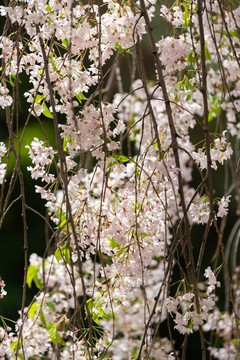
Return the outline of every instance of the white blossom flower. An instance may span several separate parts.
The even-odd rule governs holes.
[[[231,195],[230,195],[226,197],[223,196],[218,202],[219,209],[218,210],[217,216],[220,217],[226,216],[228,213],[228,207],[230,200]]]

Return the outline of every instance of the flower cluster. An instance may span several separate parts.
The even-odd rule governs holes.
[[[160,9],[161,15],[162,16],[175,27],[179,27],[183,25],[184,25],[184,14],[178,6],[174,6],[170,9],[168,8],[164,5],[162,5]]]
[[[2,185],[5,177],[6,171],[6,166],[8,166],[4,163],[1,163],[2,162],[2,158],[6,155],[7,150],[5,144],[2,142],[0,142],[0,185],[1,183]]]
[[[231,146],[231,144],[227,141],[225,136],[226,132],[227,131],[224,131],[220,138],[216,138],[211,145],[210,153],[211,157],[211,162],[212,160],[211,167],[215,170],[217,170],[217,161],[221,164],[223,164],[225,160],[230,159],[230,157],[233,153]],[[201,169],[206,169],[207,167],[207,157],[203,148],[199,148],[197,152],[193,152],[193,156],[194,160],[198,163]]]
[[[7,292],[4,290],[5,284],[5,283],[0,277],[0,287],[1,289],[0,298],[3,298],[6,294],[7,296]]]
[[[173,71],[177,69],[180,70],[184,69],[187,65],[187,62],[184,61],[185,57],[190,54],[190,45],[186,40],[183,35],[179,35],[179,39],[176,39],[171,37],[167,37],[161,40],[156,44],[159,52],[160,54],[160,58],[164,65],[167,72]]]
[[[12,103],[12,98],[9,94],[9,91],[7,87],[5,86],[0,85],[0,106],[3,108],[5,108],[11,105]]]
[[[231,338],[236,330],[236,326],[234,317],[233,313],[231,316],[228,312],[223,313],[216,307],[212,313],[208,317],[207,322],[203,326],[203,330],[207,332],[208,331],[215,331],[219,340],[220,346],[209,346],[210,354],[216,359],[221,360],[227,357],[233,358],[237,357],[239,352],[238,348],[237,343],[234,338]]]
[[[40,178],[45,182],[49,183],[54,181],[54,175],[49,173],[45,168],[52,164],[54,158],[54,154],[57,152],[53,150],[52,146],[46,147],[48,146],[45,146],[44,142],[36,138],[35,137],[33,142],[32,140],[31,147],[27,145],[25,147],[29,149],[29,155],[32,161],[35,165],[35,167],[34,168],[30,166],[26,168],[31,172],[32,179],[36,179]]]
[[[174,297],[167,298],[164,302],[165,307],[170,314],[175,314],[174,321],[176,325],[173,327],[176,329],[182,334],[189,334],[199,329],[199,326],[202,326],[209,316],[209,312],[212,311],[215,305],[215,297],[214,293],[215,288],[220,286],[220,282],[217,281],[214,273],[209,266],[205,271],[204,275],[208,280],[205,296],[199,296],[197,301],[193,292],[187,292],[181,295]],[[197,304],[199,304],[197,308]]]

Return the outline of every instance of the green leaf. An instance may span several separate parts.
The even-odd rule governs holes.
[[[189,25],[190,21],[189,12],[187,6],[185,6],[184,19],[184,28],[186,29]]]
[[[134,204],[136,203],[132,201],[131,203],[133,211],[140,210],[142,205],[138,200],[137,204]]]
[[[42,309],[39,314],[39,317],[44,327],[46,328],[47,325],[45,319]]]
[[[45,96],[37,94],[35,98],[35,102],[33,103],[37,104],[41,103],[41,102],[45,97]]]
[[[66,343],[65,342],[61,337],[58,331],[57,332],[57,327],[54,331],[55,338],[58,343],[64,346],[66,346]]]
[[[88,317],[88,312],[91,313],[92,313],[92,309],[94,304],[94,302],[92,298],[91,298],[87,300],[86,305],[84,305],[85,317],[86,320]]]
[[[185,76],[184,79],[178,82],[179,87],[181,91],[184,89]]]
[[[130,160],[132,159],[127,157],[126,156],[114,154],[112,154],[113,158],[118,162],[126,162]]]
[[[45,102],[46,101],[43,101],[42,106],[44,107],[44,111],[42,112],[44,116],[47,116],[45,117],[49,118],[53,119],[53,115],[52,114],[49,110]]]
[[[185,84],[186,90],[193,92],[192,91],[194,90],[194,86],[190,83],[188,78],[185,74]]]
[[[66,263],[70,264],[70,252],[68,248],[67,249],[67,245],[66,243],[61,247],[56,249],[55,253],[55,257],[58,262],[60,261],[62,255],[64,256]]]
[[[70,252],[68,248],[67,247],[64,251],[65,260],[67,264],[70,264]]]
[[[124,252],[124,248],[120,248],[116,253],[117,258],[118,257]]]
[[[86,303],[89,310],[91,310],[93,306],[94,302],[92,298],[88,299]]]
[[[110,248],[113,249],[117,247],[119,247],[117,248],[121,247],[121,245],[115,241],[114,237],[110,238],[111,237],[107,237],[107,239],[110,243]]]
[[[67,38],[64,38],[62,41],[62,42],[68,49],[69,45],[69,42]]]
[[[53,56],[51,53],[49,56],[49,61],[52,67],[53,71],[60,75],[61,76],[61,74],[59,74],[58,68],[56,66],[53,60]]]
[[[32,282],[37,275],[38,269],[36,266],[32,265],[31,264],[28,268],[27,275],[27,284],[30,289],[31,287]]]
[[[205,56],[207,60],[211,61],[212,60],[211,55],[208,49],[207,44],[206,42],[205,45]]]
[[[63,137],[63,150],[66,151],[67,151],[67,149],[66,145],[67,141],[66,137]]]
[[[102,304],[105,304],[103,303],[99,305],[98,304],[98,308],[100,312],[100,313],[99,317],[109,320],[111,318],[111,314],[109,314],[105,313],[105,312],[102,308]]]
[[[53,115],[52,114],[49,110],[44,100],[45,98],[45,96],[38,94],[37,93],[34,103],[36,104],[40,104],[42,105],[44,109],[42,113],[43,113],[43,115],[49,118],[53,119]]]
[[[191,318],[189,322],[188,327],[189,329],[193,329],[194,325],[193,324],[193,319]]]
[[[115,46],[116,50],[118,50],[121,54],[126,53],[131,54],[132,56],[132,52],[129,50],[127,50],[121,47],[118,43],[118,41]]]
[[[114,164],[116,163],[114,162],[110,162],[107,166],[106,170],[107,169],[108,169]]]
[[[48,323],[46,327],[46,329],[49,333],[51,330],[55,324],[53,323]]]
[[[132,348],[132,356],[133,358],[137,357],[138,353],[138,351],[136,347]]]
[[[55,311],[55,306],[53,302],[46,302],[46,304],[54,313]]]
[[[18,342],[18,340],[14,340],[16,341],[11,342],[10,348],[14,350],[14,352],[16,351],[17,347],[17,343],[18,345],[18,348],[20,350],[22,346],[22,342],[20,341],[19,340],[19,345]],[[23,356],[20,354],[18,354],[18,356],[20,360],[24,360]]]
[[[11,342],[10,348],[14,350],[15,351],[17,346],[18,340],[14,340],[16,341]]]
[[[180,90],[182,91],[185,87],[186,90],[191,92],[194,91],[195,88],[190,82],[187,75],[185,73],[183,80],[182,80],[178,82]]]
[[[204,199],[202,200],[206,203],[209,202],[209,196],[208,195],[204,195],[199,199]]]
[[[235,338],[230,341],[235,345],[236,345],[240,343],[240,339]]]
[[[9,78],[9,82],[12,87],[14,86],[15,76],[16,75],[10,75]]]
[[[233,36],[238,37],[238,31],[236,30],[234,31],[229,31],[229,33]]]
[[[63,340],[58,332],[57,327],[55,323],[50,323],[46,325],[46,328],[50,335],[50,338],[53,344],[57,343],[56,342],[56,341],[62,345],[65,346],[66,344],[64,340]]]
[[[39,289],[43,288],[42,287],[42,284],[40,280],[39,280],[37,276],[35,276],[33,280],[35,284],[35,286]]]
[[[139,178],[140,176],[140,171],[139,167],[137,167],[136,172],[136,177]]]
[[[92,313],[92,318],[95,323],[98,323],[96,324],[100,326],[99,321],[99,317],[96,313]]]
[[[55,257],[58,263],[59,263],[59,262],[61,258],[61,252],[60,248],[57,248],[55,252]]]
[[[39,303],[35,302],[31,305],[31,306],[29,310],[29,313],[28,314],[31,319],[33,318],[36,312],[39,307]]]
[[[80,104],[82,101],[83,100],[87,100],[87,99],[82,92],[78,92],[80,93],[75,93],[75,95],[77,99],[79,102]]]
[[[60,221],[61,219],[61,221],[60,225],[56,227],[56,229],[61,228],[59,229],[63,229],[66,222],[66,220],[65,213],[62,213],[61,217]]]
[[[56,338],[55,334],[56,330],[56,325],[54,324],[50,324],[52,325],[49,332],[50,336],[50,338],[53,344],[56,344]]]

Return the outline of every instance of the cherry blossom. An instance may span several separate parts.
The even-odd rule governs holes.
[[[0,175],[2,212],[1,223],[11,206],[3,201],[18,175],[20,186],[24,226],[26,232],[25,212],[31,208],[25,203],[21,164],[21,148],[28,124],[35,120],[41,129],[42,137],[33,136],[26,147],[31,164],[27,168],[33,180],[41,180],[34,190],[45,202],[47,215],[45,219],[48,242],[43,256],[27,253],[28,246],[24,242],[25,266],[22,307],[14,331],[9,329],[0,313],[0,358],[90,359],[180,359],[187,350],[187,340],[179,350],[172,339],[170,317],[174,328],[186,338],[198,331],[204,360],[207,352],[217,359],[237,356],[237,346],[233,340],[239,337],[238,320],[238,274],[233,274],[234,284],[233,291],[222,239],[230,201],[234,201],[233,188],[238,197],[238,167],[235,153],[240,135],[239,38],[240,8],[236,5],[210,1],[191,1],[175,2],[171,8],[162,4],[159,10],[156,1],[103,1],[101,5],[82,2],[50,0],[25,0],[0,7],[0,13],[9,23],[0,39],[1,61],[0,106],[6,110],[9,147],[0,141]],[[28,104],[28,116],[21,137],[14,123],[21,77],[28,76],[28,88],[24,95]],[[219,263],[227,275],[232,312],[221,312],[217,304]],[[203,269],[203,259],[207,258],[206,244],[213,231],[216,235],[221,255],[214,266]],[[152,47],[151,67],[155,69],[155,75],[148,79],[148,64],[144,66],[143,39]],[[224,189],[220,191],[215,178],[229,166],[234,180],[231,188],[226,174]],[[159,41],[155,34],[153,21],[167,23],[168,31]],[[205,227],[205,232],[197,254],[193,230]],[[46,119],[55,132],[55,143],[50,143],[42,119]],[[26,304],[26,288],[34,285],[39,291],[30,303]],[[221,346],[206,342],[204,333],[210,331],[221,340]],[[10,182],[6,181],[12,152],[16,163]],[[164,321],[169,322],[168,337],[160,335]],[[1,298],[7,295],[4,282],[0,277]],[[14,139],[18,140],[19,148],[15,147]]]

